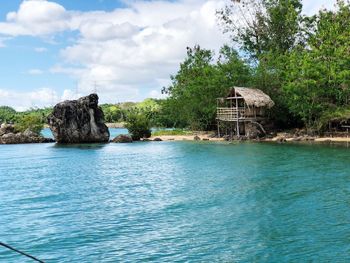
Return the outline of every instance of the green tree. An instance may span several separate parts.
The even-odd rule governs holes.
[[[30,114],[28,115],[20,116],[17,120],[15,125],[15,129],[20,132],[23,132],[28,129],[33,132],[37,134],[41,134],[40,133],[43,128],[44,127],[42,118],[40,116],[32,114]]]
[[[139,140],[142,138],[149,138],[151,135],[151,125],[149,120],[145,115],[138,113],[130,113],[127,117],[126,123],[125,126],[128,130],[133,140]]]
[[[239,44],[241,48],[251,57],[259,62],[262,58],[260,56],[266,53],[272,52],[278,54],[283,54],[294,46],[306,41],[302,30],[304,20],[301,14],[302,8],[301,0],[231,0],[231,3],[227,5],[224,9],[218,11],[218,15],[222,23],[225,32],[230,34],[234,43]]]
[[[304,32],[309,32],[312,24],[312,19],[307,19],[301,15],[302,5],[300,0],[243,0],[241,1],[233,1],[222,10],[218,12],[224,27],[225,31],[230,33],[234,43],[239,45],[244,52],[251,60],[251,65],[253,65],[254,76],[251,82],[256,87],[261,89],[268,94],[275,102],[275,106],[271,112],[271,117],[277,125],[286,127],[295,125],[297,121],[291,113],[283,88],[283,84],[285,80],[286,69],[289,62],[289,54],[295,47],[305,47],[309,35]]]
[[[313,128],[320,129],[326,126],[328,121],[333,118],[331,112],[342,112],[341,108],[349,108],[350,84],[350,8],[349,4],[342,1],[338,1],[338,7],[336,11],[331,11],[323,10],[316,16],[316,31],[309,39],[307,49],[297,49],[292,52],[286,72],[286,80],[284,88],[291,111],[302,118],[308,128]]]
[[[123,117],[122,110],[118,105],[106,104],[102,104],[101,107],[104,113],[104,117],[106,122],[113,123],[121,121],[122,117]]]
[[[203,49],[196,45],[194,48],[187,48],[187,57],[184,62],[180,64],[180,68],[177,74],[171,77],[173,83],[164,91],[170,96],[164,110],[170,111],[177,127],[188,126],[194,130],[206,130],[215,128],[216,104],[216,98],[226,95],[229,88],[235,85],[243,85],[247,84],[250,74],[249,67],[239,57],[237,52],[226,46],[220,51],[219,61],[214,61],[214,55],[212,51]]]
[[[16,117],[17,112],[12,108],[7,106],[0,106],[0,123],[4,122],[5,123],[10,122],[14,122]]]

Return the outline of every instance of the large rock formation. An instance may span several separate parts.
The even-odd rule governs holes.
[[[108,142],[110,134],[108,129],[104,122],[104,113],[98,105],[98,94],[90,94],[89,96],[83,97],[77,100],[65,101],[58,104],[54,107],[52,114],[49,115],[48,122],[55,139],[59,143],[81,143],[104,142]]]
[[[33,143],[40,143],[53,142],[55,141],[49,138],[45,138],[42,136],[28,129],[23,132],[17,132],[13,124],[2,124],[0,128],[0,144],[12,144]]]

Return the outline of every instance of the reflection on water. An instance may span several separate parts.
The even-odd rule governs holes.
[[[56,148],[69,149],[83,149],[90,150],[97,149],[101,149],[107,145],[107,143],[84,143],[82,144],[55,144],[52,146]]]

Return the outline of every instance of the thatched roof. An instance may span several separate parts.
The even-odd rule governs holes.
[[[233,87],[230,91],[229,96],[234,96],[235,93],[243,98],[248,106],[263,107],[272,108],[275,104],[269,96],[259,89],[250,88],[242,87]]]

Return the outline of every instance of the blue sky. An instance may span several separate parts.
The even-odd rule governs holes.
[[[2,0],[0,12],[0,105],[8,105],[20,110],[36,107],[50,106],[64,99],[73,99],[97,90],[102,102],[139,101],[147,97],[161,97],[160,91],[163,86],[169,84],[169,76],[177,71],[179,63],[185,58],[186,46],[200,45],[216,51],[228,40],[218,27],[214,11],[223,6],[226,0],[186,0],[170,1],[162,0],[154,1],[130,0]],[[322,7],[331,8],[336,0],[325,1],[304,0],[304,13],[313,14]]]

